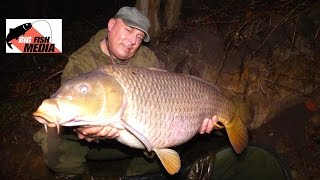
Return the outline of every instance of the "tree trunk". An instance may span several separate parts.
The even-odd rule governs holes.
[[[136,3],[136,8],[142,11],[142,13],[148,17],[150,22],[150,27],[148,31],[150,36],[152,37],[156,37],[159,36],[160,31],[160,27],[159,16],[158,14],[160,9],[160,0],[137,0]]]
[[[164,19],[165,21],[165,25],[167,29],[173,29],[176,25],[178,22],[181,10],[182,0],[174,0],[176,1],[169,0],[165,0],[165,15]]]

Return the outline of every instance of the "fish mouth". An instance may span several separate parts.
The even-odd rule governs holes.
[[[53,126],[53,127],[57,124],[55,119],[52,117],[47,115],[47,114],[37,111],[32,114],[37,121],[43,124],[45,124],[49,125],[49,127]]]
[[[42,113],[41,111],[37,111],[32,114],[36,120],[42,124],[44,124],[46,130],[47,132],[47,126],[52,127],[57,127],[59,133],[59,125],[58,121],[54,118],[50,116],[46,115],[48,114]]]

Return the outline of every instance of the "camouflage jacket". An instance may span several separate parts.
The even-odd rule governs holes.
[[[107,29],[100,30],[95,36],[91,37],[90,41],[80,48],[70,56],[61,76],[61,84],[68,80],[79,75],[83,74],[105,65],[111,64],[111,57],[102,52],[100,45],[101,40],[105,38],[107,34]],[[123,61],[128,65],[143,67],[151,67],[160,68],[160,64],[154,52],[149,49],[148,47],[141,45],[136,54],[131,58],[127,61]],[[120,63],[122,61],[114,59],[116,63]]]

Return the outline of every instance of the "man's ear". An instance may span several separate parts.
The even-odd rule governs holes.
[[[113,18],[111,18],[108,22],[108,31],[110,32],[113,28],[116,22],[117,21]]]

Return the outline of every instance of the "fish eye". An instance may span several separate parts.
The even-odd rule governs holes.
[[[86,94],[88,91],[88,86],[86,85],[81,85],[80,87],[80,91],[82,94]]]

